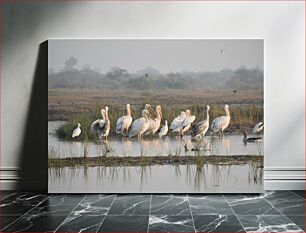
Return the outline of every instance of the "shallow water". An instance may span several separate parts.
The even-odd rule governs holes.
[[[64,192],[83,193],[135,193],[139,192],[146,193],[204,193],[202,192],[211,193],[227,192],[246,193],[251,192],[258,193],[263,191],[262,174],[264,169],[260,168],[256,169],[250,165],[228,166],[222,166],[206,164],[200,168],[195,165],[159,165],[140,167],[92,167],[70,168],[66,167],[61,169],[57,168],[49,168],[49,192],[58,193]]]
[[[144,193],[223,193],[231,192],[240,193],[245,193],[249,192],[258,193],[263,191],[263,168],[259,168],[252,164],[238,165],[220,165],[206,164],[202,166],[192,165],[167,165],[112,167],[96,166],[98,167],[88,167],[84,166],[73,168],[69,167],[48,169],[49,175],[48,189],[50,193],[135,193],[139,192]],[[263,155],[263,142],[244,145],[241,135],[225,135],[222,141],[215,137],[207,137],[199,143],[190,140],[190,136],[182,139],[168,137],[164,140],[156,138],[139,141],[136,139],[128,139],[119,137],[109,139],[109,143],[93,142],[88,142],[88,156],[98,156],[105,155],[106,150],[110,150],[106,156],[133,156],[180,155],[194,155],[198,152],[190,151],[191,148],[201,147],[203,151],[201,155]],[[56,157],[70,157],[83,156],[84,146],[83,142],[63,141],[59,140],[54,134],[55,129],[63,122],[48,122],[48,132],[49,152],[56,152]],[[185,151],[185,147],[190,150]]]
[[[198,142],[191,140],[190,136],[186,136],[182,138],[176,137],[167,137],[163,139],[155,138],[146,139],[139,141],[135,138],[129,139],[119,136],[115,138],[111,138],[106,142],[87,142],[88,156],[93,157],[105,155],[107,153],[108,156],[153,156],[182,155],[194,155],[198,152],[191,151],[195,148],[201,148],[201,155],[263,155],[263,142],[243,144],[242,135],[225,135],[223,139],[221,140],[217,137],[208,136]],[[60,140],[54,135],[56,127],[63,123],[61,122],[48,122],[48,129],[49,137],[48,135],[49,152],[54,152],[48,154],[56,154],[56,157],[80,157],[84,155],[84,143],[75,141],[66,141]]]

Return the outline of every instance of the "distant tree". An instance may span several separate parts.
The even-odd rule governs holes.
[[[65,61],[64,71],[67,71],[76,70],[75,66],[77,65],[78,61],[75,57],[70,57],[69,59]]]
[[[91,69],[90,65],[86,64],[83,66],[82,65],[82,70],[91,70]]]
[[[127,78],[130,76],[126,69],[123,69],[119,67],[111,67],[111,69],[107,72],[106,77],[110,79],[114,79]]]

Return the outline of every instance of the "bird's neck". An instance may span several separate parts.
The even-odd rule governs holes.
[[[131,111],[129,105],[127,108],[127,115],[130,116],[131,116]]]
[[[230,117],[230,113],[228,109],[225,109],[225,112],[226,116]]]
[[[161,119],[161,116],[159,111],[155,112],[157,113],[157,118],[160,122]]]
[[[210,112],[206,111],[206,120],[209,121],[209,113]]]

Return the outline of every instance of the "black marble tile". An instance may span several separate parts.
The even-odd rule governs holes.
[[[149,215],[150,201],[150,195],[117,195],[110,209],[108,214],[111,215],[131,215],[135,214],[140,215]]]
[[[71,213],[71,212],[77,205],[85,196],[86,195],[73,195],[73,198],[69,195],[55,195],[51,196],[45,201],[33,209],[29,214],[35,215],[36,214],[42,213],[55,216],[58,215],[62,216],[66,216]]]
[[[45,214],[40,214],[36,215],[25,215],[23,216],[12,224],[5,228],[4,228],[3,232],[50,232],[55,231],[58,226],[65,220],[66,216],[57,216]]]
[[[97,232],[102,222],[105,217],[105,215],[90,215],[86,213],[78,213],[74,212],[68,216],[56,231],[57,232]]]
[[[270,215],[272,216],[264,215],[259,215],[255,216],[238,216],[239,219],[241,223],[247,232],[303,232],[300,228],[286,217],[282,215]]]
[[[236,194],[238,195],[224,195],[231,208],[232,208],[237,215],[278,215],[280,214],[278,210],[265,200],[263,195],[240,195]]]
[[[16,192],[17,191],[6,191],[0,190],[0,200],[2,200],[10,196]]]
[[[188,196],[186,195],[153,195],[152,198],[151,205],[151,209],[150,211],[151,215],[172,215],[170,216],[178,215],[191,216],[190,208],[189,203]]]
[[[304,215],[305,211],[305,200],[301,197],[289,191],[279,191],[275,192],[267,192],[265,196],[265,199],[278,209],[281,212],[286,215]]]
[[[293,191],[290,192],[293,192],[299,196],[305,199],[305,190],[297,190]]]
[[[194,226],[192,218],[190,215],[186,216],[177,215],[175,216],[169,216],[165,215],[161,216],[157,216],[151,215],[149,218],[149,232],[194,232]]]
[[[3,215],[16,215],[20,216],[24,214],[48,198],[48,196],[44,194],[25,192],[17,192],[1,201],[0,207],[2,216]]]
[[[74,211],[77,213],[79,213],[91,215],[106,215],[110,209],[111,206],[116,196],[117,195],[96,195],[90,194],[85,197],[78,205]]]
[[[4,216],[6,215],[1,215],[0,220],[0,231],[6,227],[11,224],[19,218],[21,217],[17,215]]]
[[[76,205],[80,203],[86,196],[85,194],[71,194],[67,195],[63,194],[53,194],[51,195],[49,203],[52,205]]]
[[[53,195],[28,212],[15,222],[4,229],[4,230],[9,232],[14,231],[25,231],[29,232],[42,231],[54,231],[66,218],[76,206],[84,197],[86,195]]]
[[[98,232],[147,232],[149,216],[145,216],[141,215],[142,216],[136,215],[118,215],[120,216],[110,215],[112,216],[107,215],[102,223],[101,227],[99,228]]]
[[[303,230],[305,231],[305,227],[306,217],[303,215],[286,215],[286,217],[287,217],[294,223]]]
[[[244,228],[243,228],[238,219],[235,215],[194,215],[193,217],[196,231],[199,232],[245,232]]]
[[[225,215],[234,215],[234,213],[225,199],[222,195],[189,195],[189,201],[191,209],[193,215],[220,215],[218,214]]]

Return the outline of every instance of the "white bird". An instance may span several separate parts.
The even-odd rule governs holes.
[[[175,118],[172,122],[170,126],[170,130],[172,130],[172,132],[179,132],[180,130],[181,125],[186,117],[186,114],[183,110],[180,115]]]
[[[144,110],[142,110],[142,117],[135,120],[130,127],[129,134],[129,138],[131,138],[137,136],[138,136],[138,139],[142,139],[141,138],[143,134],[147,129],[149,125],[148,116],[147,117],[148,111],[146,109]]]
[[[99,139],[102,139],[100,138],[104,137],[104,130],[106,121],[105,120],[105,109],[101,109],[101,113],[102,119],[98,119],[94,121],[91,125],[90,130],[91,128],[91,133],[93,133],[97,132],[98,134]]]
[[[214,119],[211,125],[211,129],[213,133],[219,132],[220,139],[221,138],[223,138],[223,132],[228,126],[230,122],[230,118],[229,107],[226,103],[224,110],[225,108],[225,116],[221,116]]]
[[[152,133],[153,136],[156,132],[157,132],[160,127],[161,120],[162,116],[161,106],[159,105],[156,106],[156,108],[155,112],[152,110],[151,105],[147,104],[146,105],[145,107],[147,111],[152,111],[155,117],[152,119],[153,118],[149,118],[149,125],[145,135],[148,135]]]
[[[208,104],[206,107],[206,118],[205,120],[198,123],[193,126],[192,129],[191,133],[192,137],[197,137],[201,136],[203,138],[205,135],[209,127],[209,113],[210,107]]]
[[[191,125],[194,121],[195,120],[195,116],[193,114],[192,116],[190,110],[187,109],[186,112],[186,117],[183,122],[181,126],[180,135],[181,136],[183,136],[185,132],[187,132],[191,126]]]
[[[264,123],[262,122],[257,123],[253,128],[252,131],[253,134],[257,134],[257,136],[258,138],[261,131],[262,131],[264,127]]]
[[[167,120],[165,120],[165,124],[164,125],[161,129],[158,135],[160,136],[158,137],[162,137],[166,135],[168,131],[168,124]]]
[[[108,106],[105,106],[105,126],[103,132],[105,138],[106,140],[108,136],[110,131],[110,121],[108,116],[108,112],[109,108]]]
[[[81,125],[79,122],[77,125],[77,128],[74,129],[72,134],[72,138],[78,137],[81,133],[81,128],[80,130]]]
[[[120,117],[117,121],[116,128],[116,133],[120,133],[126,136],[128,135],[128,131],[130,126],[131,126],[132,120],[130,106],[130,104],[127,104],[127,115],[125,116]]]

